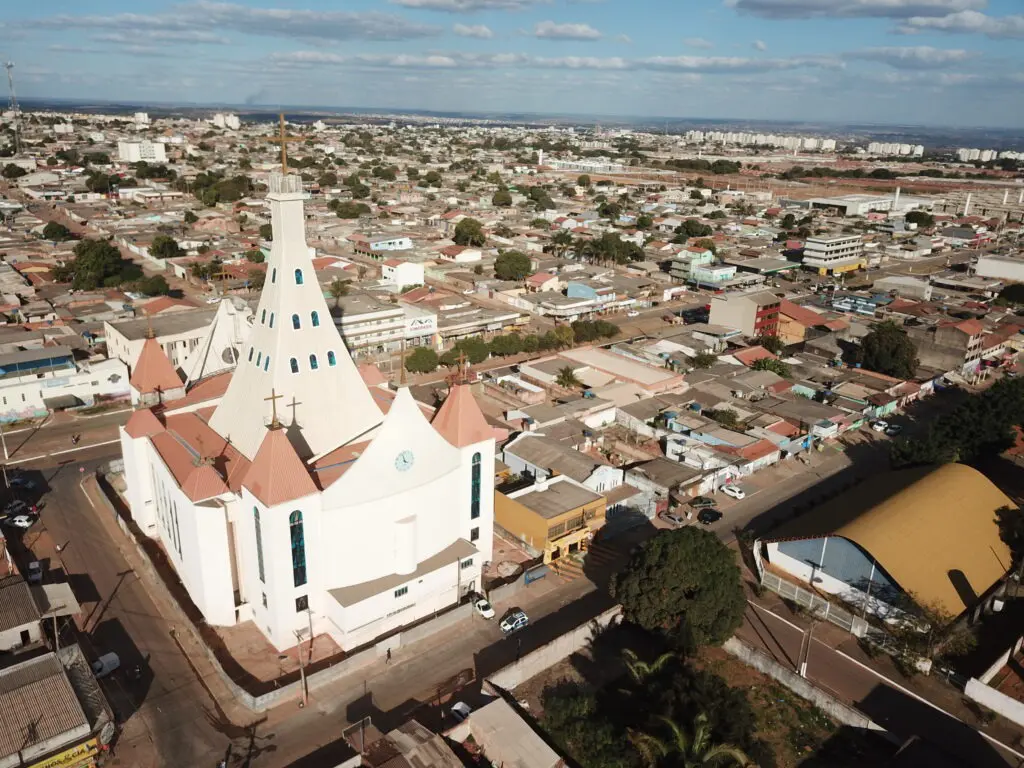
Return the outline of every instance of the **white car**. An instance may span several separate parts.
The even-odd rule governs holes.
[[[882,420],[878,420],[871,424],[871,429],[879,433],[884,433],[888,429],[889,425],[886,421]]]
[[[745,493],[739,486],[733,485],[724,485],[721,489],[722,492],[731,497],[738,500],[741,500],[745,498]]]
[[[520,610],[515,610],[501,620],[499,626],[502,632],[506,635],[511,634],[524,628],[528,625],[528,618],[526,613]]]
[[[635,310],[631,310],[626,313],[626,317],[632,318],[640,316],[640,312]]]
[[[22,529],[28,529],[34,524],[34,518],[24,515],[19,515],[7,520],[5,524]]]
[[[472,708],[464,702],[459,701],[451,707],[451,714],[456,723],[461,723],[471,714]]]
[[[490,619],[494,618],[495,612],[488,600],[481,598],[474,603],[475,610],[485,619]]]

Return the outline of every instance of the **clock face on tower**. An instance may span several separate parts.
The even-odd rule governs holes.
[[[398,454],[395,460],[395,466],[398,471],[408,471],[413,465],[414,461],[414,457],[412,452],[408,450],[404,450]]]

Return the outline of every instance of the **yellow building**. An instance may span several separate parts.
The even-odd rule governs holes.
[[[495,521],[510,534],[530,547],[543,553],[544,563],[556,561],[561,557],[585,550],[594,532],[604,525],[606,514],[606,498],[563,475],[505,495],[499,492],[495,492]]]

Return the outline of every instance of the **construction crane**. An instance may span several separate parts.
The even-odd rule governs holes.
[[[15,146],[15,155],[20,154],[20,108],[18,104],[15,89],[13,76],[14,62],[8,61],[3,65],[7,71],[10,98],[9,99],[9,110],[12,114],[13,118]]]

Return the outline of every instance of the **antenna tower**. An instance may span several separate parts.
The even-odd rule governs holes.
[[[7,75],[9,87],[9,110],[13,116],[15,143],[15,155],[20,154],[20,109],[17,100],[13,76],[14,62],[8,61],[4,65]]]

